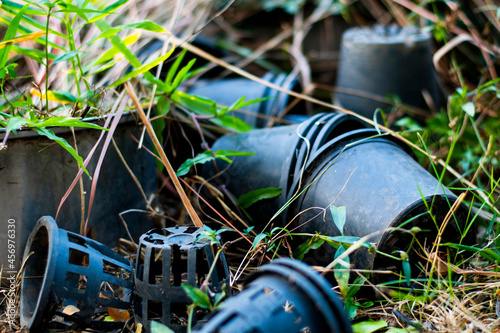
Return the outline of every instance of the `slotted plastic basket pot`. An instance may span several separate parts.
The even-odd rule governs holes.
[[[133,271],[131,263],[126,259],[102,244],[86,237],[59,228],[53,218],[49,216],[43,216],[38,221],[29,237],[24,254],[25,269],[22,276],[20,310],[21,326],[25,327],[30,330],[38,330],[49,323],[56,314],[76,323],[82,328],[96,326],[102,328],[107,327],[101,323],[93,320],[95,316],[107,311],[108,307],[126,310],[130,308],[133,285]],[[80,310],[70,316],[64,315],[62,309],[70,304]],[[116,328],[116,323],[111,323],[110,328]]]
[[[201,333],[224,332],[228,333],[245,332],[277,332],[298,333],[305,332],[318,333],[322,332],[337,333],[352,333],[351,325],[343,306],[328,281],[309,266],[299,261],[288,258],[282,258],[262,266],[245,281],[244,290],[237,295],[225,301],[219,310],[210,316],[206,323],[194,332]]]
[[[141,237],[137,256],[136,269],[134,277],[135,285],[135,317],[149,332],[151,319],[160,322],[177,332],[183,332],[187,331],[187,325],[175,319],[187,317],[186,307],[192,302],[181,285],[185,284],[200,288],[205,280],[209,281],[208,288],[215,293],[220,292],[229,285],[229,272],[223,251],[218,254],[219,246],[206,239],[199,239],[200,233],[204,229],[195,227],[173,227],[159,230],[155,229],[148,232]],[[196,323],[197,317],[195,316],[192,323]]]

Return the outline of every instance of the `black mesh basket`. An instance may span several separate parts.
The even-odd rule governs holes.
[[[135,275],[135,301],[134,305],[136,321],[142,324],[146,330],[150,330],[150,321],[154,320],[163,323],[175,331],[182,332],[187,329],[187,305],[193,303],[180,284],[186,284],[200,288],[205,280],[209,280],[208,287],[213,293],[221,292],[223,288],[229,281],[229,272],[223,251],[217,256],[218,245],[210,243],[208,239],[198,237],[203,229],[194,227],[173,227],[159,230],[155,229],[148,232],[141,237],[137,259]],[[197,318],[193,318],[194,323]]]
[[[100,243],[81,235],[58,228],[54,219],[48,215],[40,218],[28,239],[24,254],[25,267],[22,278],[21,295],[21,324],[31,330],[53,323],[52,319],[56,315],[64,318],[64,321],[58,319],[57,323],[82,327],[92,327],[102,330],[115,328],[125,323],[107,322],[102,320],[108,312],[108,308],[123,309],[128,310],[131,305],[131,294],[133,286],[133,271],[131,262]],[[80,311],[70,315],[62,312],[62,308],[73,306]]]
[[[301,333],[305,332],[314,333],[352,333],[351,323],[340,300],[332,290],[332,286],[324,278],[305,263],[288,258],[276,260],[259,268],[245,282],[245,288],[241,293],[225,301],[217,312],[213,313],[202,326],[196,329],[194,333],[213,333],[217,332],[232,333],[239,333],[243,332],[254,333],[274,332]]]

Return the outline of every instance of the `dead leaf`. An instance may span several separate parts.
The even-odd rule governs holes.
[[[70,316],[80,311],[76,306],[72,305],[68,305],[63,309],[62,313],[67,315]]]
[[[118,309],[116,308],[108,307],[108,313],[113,320],[116,321],[127,321],[129,318],[130,320],[130,315],[129,311],[125,310]]]

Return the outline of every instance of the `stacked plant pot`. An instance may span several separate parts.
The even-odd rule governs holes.
[[[377,107],[386,112],[390,111],[391,105],[383,100],[388,97],[393,97],[408,105],[425,110],[429,110],[429,104],[434,105],[438,102],[437,82],[434,67],[432,61],[432,42],[430,33],[423,31],[415,26],[399,27],[395,25],[387,26],[376,25],[368,27],[355,27],[347,29],[342,36],[340,59],[336,85],[338,90],[334,97],[334,103],[371,119]]]
[[[237,77],[239,78],[228,78],[216,80],[202,80],[192,87],[185,88],[189,94],[198,96],[212,100],[223,106],[230,106],[239,99],[244,96],[246,101],[258,99],[262,99],[262,101],[246,106],[243,110],[234,110],[234,116],[241,119],[254,128],[262,128],[274,123],[273,118],[286,116],[281,112],[285,111],[291,100],[289,95],[247,78]],[[301,89],[298,79],[284,73],[276,74],[268,72],[261,79],[284,89],[297,92]]]
[[[259,233],[281,207],[286,209],[274,220],[274,226],[285,227],[289,230],[313,235],[318,232],[331,236],[339,236],[343,233],[336,226],[328,209],[330,205],[346,207],[346,223],[343,231],[344,235],[363,237],[374,233],[368,241],[374,243],[379,253],[369,253],[366,248],[357,249],[350,258],[354,268],[400,271],[401,264],[396,260],[389,259],[379,252],[391,254],[395,251],[408,251],[412,234],[404,231],[416,226],[423,230],[417,236],[422,244],[431,245],[435,240],[439,229],[449,212],[450,217],[442,242],[473,242],[465,233],[468,208],[461,204],[454,212],[449,211],[457,197],[426,170],[415,161],[408,147],[399,140],[371,128],[366,128],[363,123],[348,115],[332,114],[319,114],[298,125],[284,126],[277,128],[255,130],[245,133],[225,135],[213,144],[213,150],[225,149],[255,152],[255,156],[236,157],[230,165],[223,161],[218,161],[216,166],[207,164],[203,170],[204,176],[219,185],[223,185],[236,197],[260,188],[277,187],[282,189],[281,197],[259,201],[248,209],[256,224],[256,229]],[[310,251],[304,261],[316,265],[328,265],[334,258],[335,248],[325,245],[314,251]],[[419,255],[414,254],[412,260],[415,264]]]
[[[7,262],[7,256],[0,257],[0,264],[5,270],[20,271],[21,256],[28,237],[40,216],[50,215],[55,217],[59,204],[79,170],[77,162],[67,151],[53,141],[30,130],[19,130],[16,135],[10,134],[5,150],[0,151],[0,209],[5,219],[0,225],[0,241],[1,251],[6,251],[8,243],[8,219],[15,225],[16,258],[15,263]],[[114,147],[110,144],[100,168],[100,176],[97,185],[88,228],[94,228],[96,240],[112,247],[117,246],[119,238],[128,238],[126,229],[118,214],[130,210],[145,210],[147,204],[141,192]],[[155,159],[145,149],[137,150],[137,144],[131,136],[140,137],[141,131],[132,114],[122,116],[113,137],[121,154],[139,182],[148,199],[157,192]],[[62,206],[57,218],[61,227],[76,233],[80,232],[82,217],[82,205],[86,216],[88,210],[92,180],[85,173],[82,177],[83,187],[87,194],[83,197],[79,185],[74,188]],[[98,142],[101,131],[87,128],[75,128],[73,134],[70,128],[51,128],[55,134],[77,147],[79,154],[84,160]],[[133,212],[122,215],[130,232],[138,240],[140,235],[154,227],[154,220],[144,219],[144,213]],[[98,168],[98,160],[103,148],[102,139],[87,167],[91,176]],[[85,120],[103,126],[107,117],[98,117]],[[147,137],[144,145],[151,148],[151,142]],[[0,141],[6,133],[0,129]]]

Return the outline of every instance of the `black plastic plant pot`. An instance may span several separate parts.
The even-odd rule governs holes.
[[[72,322],[81,328],[92,327],[102,330],[115,328],[126,323],[103,322],[102,319],[107,312],[109,308],[128,310],[131,304],[131,296],[133,285],[133,271],[131,263],[109,248],[93,240],[59,228],[53,218],[49,216],[44,216],[39,219],[28,240],[24,254],[25,267],[22,277],[20,309],[21,326],[25,327],[30,330],[38,330],[50,324],[55,315],[63,317],[65,322]],[[71,315],[64,314],[62,309],[70,305],[76,307],[79,311]]]
[[[229,272],[224,253],[220,252],[217,256],[218,246],[203,238],[199,239],[200,233],[203,229],[194,227],[173,227],[159,230],[155,229],[141,236],[137,258],[135,276],[135,298],[134,305],[136,318],[149,332],[151,319],[160,322],[177,332],[185,332],[187,328],[186,321],[182,322],[182,318],[187,319],[187,306],[192,303],[181,284],[186,284],[200,288],[205,280],[209,280],[208,287],[214,293],[221,292],[229,282]],[[211,276],[208,275],[212,267]],[[193,318],[194,322],[198,318]]]
[[[334,97],[335,102],[345,108],[356,112],[371,119],[376,109],[380,108],[386,111],[390,109],[389,105],[381,100],[389,95],[397,95],[402,102],[425,110],[429,108],[423,93],[427,93],[435,104],[437,100],[437,86],[432,59],[431,40],[430,34],[412,26],[401,28],[394,26],[385,27],[385,26],[376,25],[372,27],[359,27],[351,28],[344,32],[342,39],[340,59],[337,80],[337,87],[341,90]],[[377,101],[370,97],[377,96]]]
[[[229,106],[244,96],[246,101],[264,98],[269,98],[264,101],[252,104],[245,107],[241,110],[235,110],[233,114],[253,127],[260,128],[267,126],[274,117],[282,116],[291,99],[289,95],[271,88],[247,78],[228,78],[211,81],[202,81],[197,85],[187,89],[187,93],[212,100],[221,105],[225,106]],[[268,72],[261,78],[264,80],[274,84],[284,89],[297,92],[300,91],[300,84],[297,79],[285,74],[276,74]]]
[[[293,183],[300,178],[301,169],[310,155],[325,143],[342,134],[356,129],[365,128],[365,124],[351,115],[332,113],[314,115],[300,124],[253,130],[243,133],[225,135],[218,139],[212,146],[213,150],[232,150],[244,152],[252,152],[256,155],[235,157],[233,163],[229,164],[219,159],[215,165],[208,163],[203,166],[203,175],[206,179],[210,179],[219,186],[223,185],[237,198],[251,191],[270,187],[281,188],[281,196],[259,201],[246,210],[254,218],[258,228],[264,226],[279,208],[289,198]]]
[[[274,223],[294,232],[340,236],[342,232],[338,230],[329,211],[330,205],[346,207],[346,219],[343,233],[347,236],[364,237],[374,233],[368,241],[374,243],[380,254],[369,253],[367,248],[360,248],[351,255],[352,268],[365,269],[401,271],[401,262],[389,258],[380,253],[399,256],[398,251],[408,251],[413,236],[408,232],[414,225],[422,230],[416,237],[424,247],[430,247],[457,197],[414,160],[408,147],[400,141],[388,135],[381,135],[376,129],[363,127],[359,121],[347,115],[319,114],[300,124],[226,135],[215,142],[212,148],[255,152],[254,156],[236,157],[230,165],[222,161],[217,161],[217,170],[207,163],[203,170],[205,178],[217,180],[237,198],[253,190],[269,187],[281,188],[281,196],[259,201],[247,209],[258,229],[263,228],[277,212],[289,202],[290,206],[282,211]],[[462,203],[449,217],[441,242],[473,243],[473,229],[465,234],[468,209]],[[326,244],[318,249],[309,251],[304,260],[314,265],[326,265],[333,261],[336,249]],[[421,257],[414,251],[410,251],[411,262],[417,264]],[[374,281],[383,281],[386,276],[372,274]],[[303,242],[309,238],[294,237],[294,241]],[[411,272],[418,275],[418,268]],[[294,200],[289,200],[300,193]]]
[[[320,333],[326,332],[337,333],[352,333],[351,325],[343,306],[327,280],[307,265],[297,260],[285,258],[275,260],[271,263],[262,266],[249,277],[245,283],[244,290],[237,295],[225,301],[219,310],[210,316],[205,324],[194,332],[201,333],[223,332],[227,333],[246,332],[276,332],[299,333],[303,332]]]
[[[291,207],[288,213],[287,220],[297,215],[297,218],[289,228],[299,232],[314,234],[318,232],[331,236],[341,236],[341,231],[336,227],[328,208],[332,205],[337,207],[344,206],[346,210],[346,218],[343,235],[361,237],[373,234],[367,241],[375,244],[379,253],[369,253],[367,248],[360,248],[351,255],[351,263],[353,268],[401,272],[401,261],[389,259],[384,253],[399,256],[398,250],[410,253],[410,263],[415,265],[422,260],[417,252],[422,251],[417,244],[409,251],[413,235],[409,232],[414,226],[423,230],[415,235],[420,243],[429,250],[433,243],[437,240],[438,230],[447,219],[441,242],[474,243],[473,230],[466,234],[466,223],[469,209],[461,203],[453,212],[451,208],[457,197],[411,157],[408,147],[390,136],[380,136],[375,129],[362,129],[346,133],[318,150],[311,158],[306,168],[302,181],[304,192]],[[335,248],[326,245],[311,252],[305,261],[313,265],[326,265],[334,259]],[[389,280],[393,277],[374,274],[373,281],[380,282]],[[418,276],[418,268],[411,273]],[[426,253],[420,253],[424,258]]]
[[[61,146],[31,130],[19,130],[15,136],[12,132],[7,141],[7,149],[0,150],[0,212],[16,226],[16,253],[22,253],[28,238],[40,216],[56,216],[58,206],[79,170],[76,160]],[[97,241],[112,248],[118,245],[118,238],[128,238],[126,229],[118,214],[130,210],[134,211],[122,215],[134,240],[138,242],[140,235],[155,227],[153,219],[144,219],[144,213],[135,212],[146,208],[147,203],[115,148],[110,144],[100,167],[100,174],[95,193],[88,229],[93,229]],[[140,137],[141,129],[131,114],[124,114],[114,133],[113,138],[123,158],[136,177],[147,197],[150,197],[157,192],[155,159],[149,154],[147,149],[137,149],[137,144],[131,137]],[[87,194],[83,196],[78,184],[72,191],[62,206],[57,217],[58,227],[73,232],[80,233],[82,217],[82,205],[88,208],[92,181],[87,175],[83,174],[82,181]],[[49,128],[58,136],[66,140],[69,144],[78,148],[79,154],[84,160],[96,144],[101,134],[99,130],[84,128],[65,128]],[[86,168],[92,176],[98,168],[98,161],[103,148],[103,138]],[[0,254],[7,250],[8,242],[8,223],[0,223]],[[14,269],[7,260],[7,256],[0,256],[0,265],[20,272],[22,257],[18,255],[14,264]],[[85,120],[100,125],[104,125],[106,117],[98,117]],[[144,145],[151,150],[152,142],[146,135]],[[0,128],[0,142],[6,133]]]

